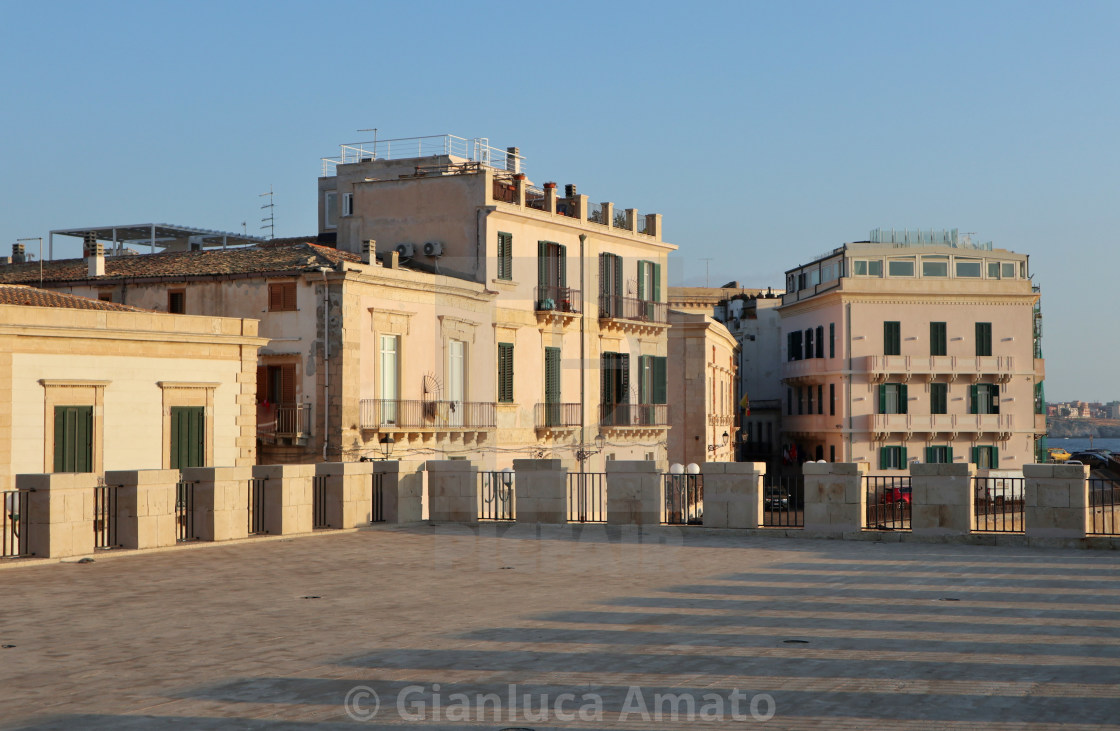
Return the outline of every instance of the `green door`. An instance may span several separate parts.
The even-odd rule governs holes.
[[[205,466],[205,424],[204,407],[171,407],[171,443],[170,468],[175,469]]]
[[[55,406],[54,456],[54,472],[93,472],[92,454],[93,420],[93,406]]]

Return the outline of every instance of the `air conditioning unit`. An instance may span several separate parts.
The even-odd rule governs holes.
[[[400,243],[395,248],[396,252],[403,258],[412,258],[415,254],[415,246],[411,243]]]
[[[423,247],[423,251],[426,256],[435,257],[440,257],[443,253],[443,247],[441,242],[426,242]]]

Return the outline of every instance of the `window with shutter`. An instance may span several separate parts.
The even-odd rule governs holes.
[[[976,322],[975,326],[976,344],[975,351],[977,356],[992,356],[992,334],[991,323]]]
[[[665,404],[667,401],[667,358],[659,356],[651,356],[652,376],[652,403],[657,404]]]
[[[824,335],[823,326],[816,326],[816,343],[815,358],[824,358]]]
[[[498,267],[497,278],[504,280],[512,280],[512,234],[508,233],[498,232]]]
[[[930,356],[943,356],[947,355],[947,328],[945,322],[930,322]]]
[[[947,414],[947,394],[948,384],[944,383],[930,383],[930,414]]]
[[[508,403],[513,402],[513,388],[514,368],[513,363],[514,345],[510,343],[498,343],[498,402]]]
[[[93,406],[54,406],[54,472],[93,472]]]
[[[171,423],[170,468],[175,469],[205,466],[205,418],[204,407],[171,407],[170,419]]]
[[[835,324],[830,322],[829,329],[829,358],[835,358]]]
[[[888,321],[884,323],[884,355],[901,355],[900,322],[896,321]]]
[[[880,384],[878,397],[880,414],[903,414],[907,413],[907,404],[908,396],[906,384],[885,383],[887,384]]]
[[[555,404],[560,403],[561,396],[560,389],[560,356],[561,352],[560,348],[548,347],[545,350],[545,402],[548,404]]]
[[[282,282],[268,284],[268,311],[292,311],[296,310],[296,282]]]

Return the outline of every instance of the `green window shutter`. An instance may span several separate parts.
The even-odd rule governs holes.
[[[925,463],[933,463],[935,458],[934,451],[935,451],[933,447],[928,447],[928,445],[925,449]]]
[[[171,407],[171,426],[170,469],[178,469],[205,466],[205,407]]]
[[[835,323],[830,323],[829,328],[829,358],[835,358]]]
[[[649,356],[643,356],[638,357],[639,385],[639,403],[650,403],[650,389],[649,367]]]
[[[652,374],[652,403],[657,404],[665,404],[667,400],[667,360],[665,357],[651,356]]]
[[[990,450],[990,467],[993,469],[997,469],[999,464],[999,450],[998,446],[993,446],[989,448]]]
[[[908,388],[907,384],[901,384],[899,387],[899,409],[898,413],[903,414],[908,413]]]
[[[907,453],[908,451],[906,446],[902,446],[900,449],[899,458],[899,467],[905,469],[908,465],[908,458]]]
[[[498,278],[506,280],[512,279],[512,235],[508,233],[500,233],[498,235]]]
[[[979,394],[979,389],[977,385],[970,385],[970,414],[976,414],[980,413],[978,400]]]
[[[630,356],[628,353],[616,354],[617,362],[616,403],[629,403],[630,379]]]
[[[55,406],[54,437],[54,472],[63,472],[67,471],[66,466],[67,456],[72,453],[68,451],[69,441],[66,426],[66,407]]]
[[[645,267],[647,263],[644,261],[637,261],[637,268],[638,292],[638,300],[646,300],[645,283]]]
[[[656,302],[661,302],[661,267],[660,263],[654,263],[652,266],[653,275],[652,273],[653,293],[652,300]]]
[[[947,463],[952,464],[954,459],[952,446],[947,446]]]
[[[507,403],[513,401],[513,359],[514,345],[509,343],[498,343],[498,401]]]
[[[879,469],[887,469],[889,466],[889,448],[885,447],[881,447],[879,451]]]
[[[611,276],[609,254],[601,253],[599,257],[599,291],[600,295],[604,295],[609,294],[609,283]]]
[[[991,396],[991,407],[989,413],[996,414],[1000,413],[1000,384],[994,384],[989,387],[989,392]]]
[[[878,414],[886,414],[887,403],[887,398],[886,394],[887,388],[886,384],[879,384],[879,393],[878,397],[879,403],[879,407]]]
[[[621,256],[613,255],[614,290],[613,294],[620,297],[624,294],[623,281],[623,264]],[[621,301],[617,305],[617,314],[621,314]]]
[[[93,472],[93,406],[55,406],[54,472]]]
[[[558,265],[557,263],[559,273],[558,280],[558,287],[566,287],[566,246],[562,245],[557,245],[558,255],[557,253]]]
[[[614,391],[615,379],[614,367],[615,365],[613,353],[604,352],[601,357],[601,397],[600,402],[604,404],[611,404],[615,403]]]
[[[979,448],[974,446],[970,449],[971,456],[970,460],[972,464],[979,464]]]
[[[542,288],[548,286],[548,242],[542,241],[538,241],[538,286]]]
[[[549,347],[545,349],[545,402],[551,404],[560,403],[560,348]]]

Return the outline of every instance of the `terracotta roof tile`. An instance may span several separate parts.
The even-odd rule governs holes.
[[[94,310],[142,312],[148,311],[125,305],[102,301],[25,286],[0,284],[0,305],[17,305],[39,307],[49,307]]]
[[[304,239],[284,239],[250,247],[105,257],[105,276],[97,279],[161,277],[184,277],[281,272],[296,273],[317,269],[322,266],[335,267],[342,261],[361,262],[359,255],[308,242]],[[89,280],[87,261],[78,258],[43,262],[42,281],[56,282]],[[0,283],[36,284],[40,277],[39,262],[0,267]]]

